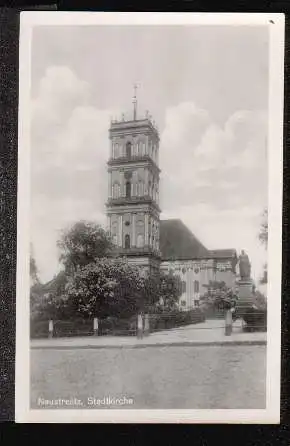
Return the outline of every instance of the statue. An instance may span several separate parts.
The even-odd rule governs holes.
[[[249,280],[251,275],[251,266],[248,255],[246,254],[244,250],[242,250],[240,255],[239,258],[239,266],[240,276],[241,280]]]

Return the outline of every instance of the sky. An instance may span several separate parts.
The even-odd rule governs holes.
[[[180,218],[208,249],[234,248],[239,252],[243,249],[248,253],[252,266],[253,278],[257,280],[262,273],[267,254],[258,239],[261,215],[267,204],[268,44],[268,31],[266,27],[242,26],[98,26],[40,26],[33,29],[31,68],[31,234],[33,251],[42,281],[50,280],[60,268],[56,243],[63,228],[76,221],[83,219],[93,220],[105,226],[105,202],[107,198],[107,179],[106,162],[109,156],[108,130],[111,117],[120,117],[123,112],[128,119],[132,114],[133,84],[138,83],[138,116],[142,117],[148,109],[160,131],[160,149],[159,162],[161,170],[160,195],[161,218]]]

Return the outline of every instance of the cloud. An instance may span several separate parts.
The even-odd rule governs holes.
[[[32,202],[32,235],[35,254],[40,269],[46,280],[57,267],[56,241],[59,236],[59,230],[71,222],[81,219],[93,219],[104,224],[104,204],[107,197],[107,181],[106,162],[109,152],[108,128],[111,111],[107,110],[101,110],[88,103],[89,91],[89,86],[81,80],[67,67],[50,67],[41,81],[37,96],[33,101],[32,109],[31,140],[31,180]]]
[[[200,110],[192,104],[181,104],[167,110],[166,125],[161,137],[160,161],[163,172],[163,183],[166,183],[166,192],[162,196],[164,209],[173,209],[177,205],[187,205],[189,201],[196,203],[208,203],[219,209],[237,207],[247,205],[257,205],[267,200],[267,196],[266,117],[264,112],[239,111],[230,116],[223,128],[213,122],[204,110]],[[180,124],[180,115],[183,119],[182,132]]]
[[[204,110],[200,110],[193,104],[186,103],[167,109],[165,128],[161,136],[161,144],[160,153],[162,173],[161,206],[163,212],[162,218],[181,218],[208,248],[226,248],[247,249],[252,259],[255,278],[260,274],[265,257],[265,253],[257,238],[262,211],[267,202],[267,154],[266,149],[267,119],[264,111],[255,111],[239,110],[229,117],[223,127],[216,124]],[[181,115],[183,120],[182,127],[180,123]]]
[[[260,214],[267,199],[266,150],[266,118],[263,112],[238,111],[230,116],[223,127],[214,122],[209,113],[192,102],[185,102],[166,109],[164,129],[161,134],[160,156],[161,178],[161,198],[162,218],[181,218],[208,248],[235,248],[248,250],[256,272],[263,263],[261,248],[257,240]],[[108,130],[110,117],[118,115],[120,110],[101,109],[91,102],[90,86],[79,78],[69,67],[48,67],[40,82],[38,91],[32,105],[31,143],[32,239],[36,260],[43,280],[49,280],[59,267],[56,243],[62,228],[79,219],[89,219],[105,224],[105,202],[107,198],[107,177],[106,164],[109,154]]]

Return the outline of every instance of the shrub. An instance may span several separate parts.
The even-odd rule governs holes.
[[[245,311],[243,315],[243,318],[246,323],[246,330],[249,331],[265,331],[267,328],[267,310],[265,309],[253,307],[246,310]]]
[[[174,311],[163,313],[150,315],[150,331],[157,331],[165,329],[170,329],[176,327],[203,322],[205,321],[205,315],[202,310],[198,309],[194,309],[186,311],[172,310]]]

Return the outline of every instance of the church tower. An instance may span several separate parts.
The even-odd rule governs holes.
[[[135,88],[133,116],[127,121],[123,115],[121,120],[112,120],[109,132],[111,151],[108,163],[108,191],[107,212],[109,232],[116,247],[116,253],[127,258],[130,263],[141,267],[147,272],[153,274],[159,272],[160,262],[159,240],[160,220],[159,195],[159,178],[160,170],[158,166],[159,150],[159,136],[158,131],[148,114],[143,118],[137,119],[137,101]]]

